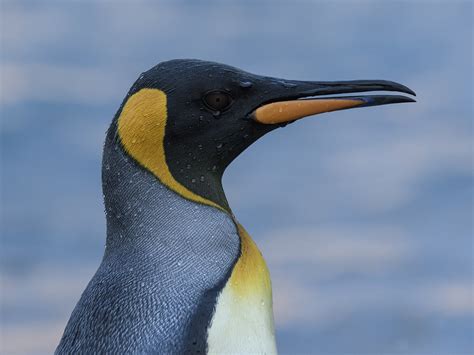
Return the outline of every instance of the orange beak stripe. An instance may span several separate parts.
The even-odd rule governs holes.
[[[264,105],[255,110],[252,117],[258,122],[264,124],[278,124],[296,120],[308,116],[327,112],[356,107],[365,103],[365,100],[355,99],[335,99],[316,99],[298,100],[275,102]]]

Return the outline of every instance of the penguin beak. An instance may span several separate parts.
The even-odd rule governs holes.
[[[397,103],[415,102],[415,100],[406,96],[396,95],[381,95],[341,96],[337,97],[325,95],[337,94],[356,93],[371,91],[391,91],[400,92],[412,95],[417,95],[413,91],[405,86],[395,82],[376,80],[362,80],[358,81],[322,82],[303,82],[293,81],[284,83],[302,89],[291,93],[286,97],[280,94],[278,98],[269,101],[257,108],[251,113],[250,117],[254,120],[262,124],[283,124],[297,120],[304,117],[332,111]]]

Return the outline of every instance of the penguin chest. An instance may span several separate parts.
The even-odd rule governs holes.
[[[239,224],[239,234],[241,241],[241,254],[228,281],[217,300],[215,312],[208,330],[208,354],[239,353],[268,354],[276,354],[276,348],[273,319],[271,282],[267,266],[258,248],[244,229]]]

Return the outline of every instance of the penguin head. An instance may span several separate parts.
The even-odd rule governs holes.
[[[326,82],[286,80],[252,74],[230,66],[206,61],[182,59],[164,62],[159,64],[141,75],[131,88],[114,121],[121,146],[139,165],[152,173],[163,183],[186,198],[231,212],[220,183],[226,167],[251,144],[267,133],[303,117],[325,112],[344,109],[414,101],[406,96],[385,95],[329,97],[325,95],[372,91],[398,91],[414,95],[413,91],[402,85],[393,82],[377,80]]]

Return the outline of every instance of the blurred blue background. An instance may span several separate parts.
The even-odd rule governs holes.
[[[198,58],[227,63],[255,73],[292,79],[331,80],[358,79],[384,79],[399,81],[418,92],[418,103],[337,112],[306,119],[267,135],[244,153],[227,170],[224,183],[234,213],[256,241],[269,264],[274,286],[274,309],[280,353],[343,354],[473,354],[473,154],[472,97],[473,6],[470,1],[330,1],[99,1],[1,1],[1,237],[1,349],[4,354],[44,354],[53,352],[74,305],[101,260],[106,239],[100,177],[101,151],[106,129],[132,82],[141,73],[160,61],[176,58]]]

